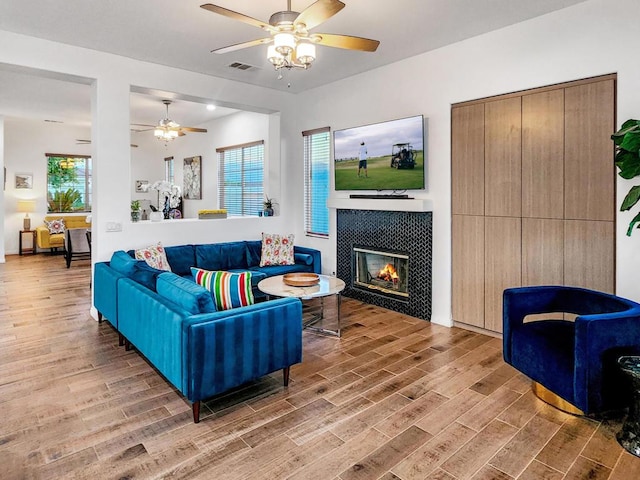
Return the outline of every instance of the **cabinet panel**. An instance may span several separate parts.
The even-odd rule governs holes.
[[[614,222],[567,220],[565,224],[564,257],[565,284],[593,289],[610,293],[614,293]]]
[[[498,332],[502,332],[502,303],[504,289],[521,286],[521,219],[509,217],[485,217],[485,328]]]
[[[452,220],[452,312],[454,321],[484,328],[484,216],[471,216],[453,215]]]
[[[547,219],[540,219],[522,218],[522,285],[562,285],[564,281],[563,257],[564,253],[564,224],[563,220]]]
[[[452,108],[452,213],[456,214],[479,215],[484,215],[484,104]]]
[[[614,80],[608,80],[565,88],[565,219],[584,219],[613,221],[615,213],[614,199],[614,186],[615,172],[613,160],[614,148],[610,136],[615,129],[614,120]]]
[[[563,218],[564,212],[564,177],[563,173],[564,155],[564,91],[560,89],[522,96],[522,217]]]
[[[521,96],[502,100],[487,102],[485,106],[485,215],[496,216],[510,216],[517,217],[521,216]]]

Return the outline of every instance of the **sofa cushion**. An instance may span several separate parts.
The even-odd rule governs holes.
[[[313,263],[313,256],[309,254],[303,253],[294,253],[294,257],[295,263],[307,265],[312,265]]]
[[[268,278],[266,274],[258,270],[255,270],[251,269],[251,285],[255,288],[262,279]],[[230,269],[229,272],[234,273],[242,273],[247,270],[245,269]]]
[[[196,263],[195,267],[212,271],[236,269],[247,269],[246,256],[246,248],[244,242],[229,242],[225,243],[198,245],[195,246]]]
[[[190,267],[196,266],[195,249],[193,245],[181,245],[179,246],[173,246],[165,247],[164,249],[171,271],[181,276],[187,276],[191,277]]]
[[[55,219],[50,221],[44,220],[45,223],[48,229],[50,234],[63,234],[65,231],[65,223],[63,218],[58,218],[60,219]]]
[[[143,260],[150,266],[157,269],[167,271],[171,271],[171,267],[167,259],[164,248],[159,241],[156,245],[152,245],[148,247],[135,250],[135,258],[139,260]]]
[[[191,268],[195,282],[210,291],[217,310],[225,310],[250,305],[254,303],[251,282],[252,273],[248,271],[240,273],[234,273],[223,271],[210,271],[197,268]]]
[[[191,314],[208,313],[216,311],[210,292],[201,286],[191,281],[170,272],[163,272],[157,277],[156,284],[156,290],[159,295],[175,303]]]
[[[295,263],[294,256],[294,234],[285,235],[262,233],[262,247],[260,265],[262,267],[272,265],[292,265]]]
[[[296,264],[294,265],[278,265],[259,267],[252,267],[249,269],[253,272],[255,271],[264,273],[268,277],[279,275],[283,275],[288,273],[305,272],[313,272],[313,268],[310,266],[302,264]]]
[[[132,276],[134,272],[136,263],[139,262],[133,258],[123,251],[121,250],[113,253],[109,264],[111,268],[128,277]]]
[[[130,278],[142,285],[155,292],[157,291],[156,285],[157,281],[157,277],[165,271],[159,270],[149,266],[143,261],[136,261],[133,273]]]
[[[261,257],[262,243],[259,239],[255,241],[245,241],[246,255],[247,267],[259,266]]]

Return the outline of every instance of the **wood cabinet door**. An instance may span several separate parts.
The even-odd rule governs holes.
[[[594,221],[566,220],[564,238],[564,271],[565,285],[583,287],[610,293],[614,293],[615,280],[614,276],[615,268],[614,237],[615,232],[614,222]]]
[[[485,328],[497,332],[502,332],[503,292],[506,288],[517,287],[521,286],[521,219],[510,217],[485,217]]]
[[[484,328],[484,216],[453,215],[452,220],[452,310],[453,320],[478,327]]]
[[[564,221],[556,219],[522,218],[522,285],[562,285],[564,281]]]
[[[522,217],[563,219],[564,213],[564,89],[559,89],[522,96]]]
[[[521,96],[506,99],[487,102],[485,106],[485,216],[504,216],[521,217]]]
[[[615,216],[614,185],[615,176],[614,155],[614,147],[610,137],[615,128],[614,121],[614,79],[565,88],[565,219],[572,219],[613,221]]]
[[[452,160],[451,164],[452,186],[452,214],[484,215],[484,104],[477,104],[468,106],[456,107],[452,109]]]

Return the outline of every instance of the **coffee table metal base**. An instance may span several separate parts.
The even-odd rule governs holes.
[[[324,320],[324,301],[325,297],[320,297],[320,306],[305,306],[303,303],[303,328],[319,333],[329,335],[340,337],[341,335],[341,311],[340,313],[342,296],[339,292],[336,296],[337,312],[337,329],[335,330],[315,326],[315,324],[323,320]],[[304,316],[307,315],[311,317],[308,321],[304,321]]]

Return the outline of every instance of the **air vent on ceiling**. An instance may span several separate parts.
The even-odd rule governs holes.
[[[238,62],[234,62],[230,64],[229,63],[228,67],[236,69],[245,71],[255,69],[259,68],[258,67],[251,65]]]

